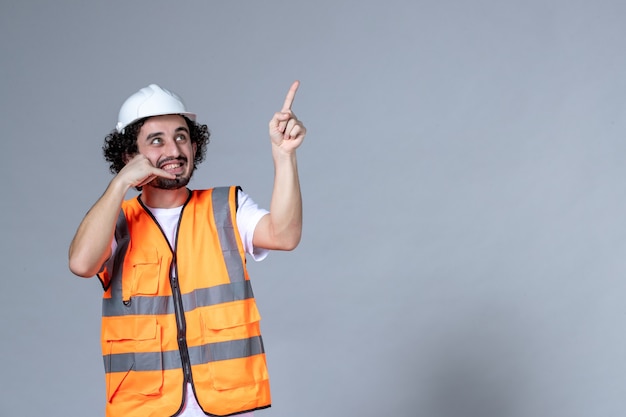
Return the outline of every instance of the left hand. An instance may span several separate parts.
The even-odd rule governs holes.
[[[299,86],[299,81],[294,81],[287,94],[281,111],[275,113],[269,123],[269,133],[273,146],[277,147],[289,153],[294,152],[301,144],[306,134],[306,129],[293,113],[291,109],[296,92]]]

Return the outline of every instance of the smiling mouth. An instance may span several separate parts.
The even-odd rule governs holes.
[[[182,167],[182,163],[168,163],[161,166],[161,169],[166,170],[171,170],[175,169],[180,168]]]
[[[174,174],[181,173],[185,166],[187,161],[186,158],[169,158],[163,161],[159,164],[159,168],[166,171],[174,173]]]

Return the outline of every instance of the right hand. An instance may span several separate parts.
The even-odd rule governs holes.
[[[129,187],[142,187],[158,177],[162,177],[170,179],[175,179],[176,175],[167,172],[154,166],[144,155],[138,153],[138,154],[131,158],[117,175],[118,179],[124,182]]]

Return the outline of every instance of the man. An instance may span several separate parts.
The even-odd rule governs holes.
[[[117,127],[105,139],[104,153],[114,176],[104,193],[85,216],[80,224],[69,249],[69,269],[80,277],[98,276],[104,288],[101,342],[106,376],[106,417],[140,417],[226,415],[251,415],[252,411],[270,406],[269,380],[259,326],[260,317],[254,300],[246,267],[246,253],[258,260],[263,259],[269,250],[293,250],[301,240],[302,206],[295,152],[305,138],[306,130],[290,108],[300,83],[295,81],[289,90],[282,108],[268,123],[275,175],[269,212],[258,207],[240,188],[235,186],[193,191],[186,187],[197,165],[203,160],[210,135],[206,125],[198,124],[177,95],[154,84],[142,89],[127,99],[120,109]],[[138,197],[125,200],[126,192],[133,187],[141,191]]]

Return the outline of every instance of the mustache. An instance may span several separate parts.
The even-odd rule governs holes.
[[[178,156],[180,157],[167,157],[159,161],[158,160],[157,168],[161,168],[165,165],[174,162],[178,162],[187,163],[188,161],[187,157],[183,156]]]

